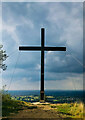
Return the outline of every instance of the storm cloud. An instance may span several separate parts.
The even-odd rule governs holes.
[[[41,35],[40,37],[41,28],[44,27],[45,29],[45,46],[66,46],[67,49],[66,52],[45,52],[45,81],[49,81],[49,85],[51,81],[57,81],[61,80],[62,82],[59,84],[63,84],[63,81],[74,79],[80,78],[80,81],[84,80],[82,76],[83,72],[83,3],[62,3],[64,2],[58,3],[48,3],[44,2],[38,3],[40,2],[34,3],[24,3],[20,2],[10,3],[12,2],[6,3],[4,2],[2,5],[2,14],[3,30],[2,37],[4,48],[9,56],[8,60],[6,62],[8,68],[3,74],[4,85],[6,80],[7,80],[9,85],[11,77],[12,75],[13,77],[12,83],[12,87],[14,82],[15,84],[15,89],[17,89],[17,81],[26,82],[27,85],[30,79],[30,84],[34,83],[32,82],[36,82],[36,83],[40,81],[41,61],[41,56],[40,52],[20,52],[18,48],[19,48],[19,45],[38,46],[42,45],[41,44]],[[23,89],[26,88],[24,84]],[[81,88],[81,84],[79,88],[80,90]],[[64,86],[62,89],[66,88]],[[37,88],[35,85],[35,89]],[[50,87],[47,88],[50,89]]]

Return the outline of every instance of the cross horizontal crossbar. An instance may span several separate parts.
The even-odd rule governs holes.
[[[37,47],[29,46],[31,47],[25,46],[21,46],[20,45],[19,50],[26,51],[43,51],[41,50],[48,51],[66,51],[66,47]]]

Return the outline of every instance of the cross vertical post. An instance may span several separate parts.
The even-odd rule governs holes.
[[[44,38],[45,31],[43,27],[41,30],[41,84],[40,97],[40,102],[44,102],[45,98],[44,100],[44,42],[45,36]]]

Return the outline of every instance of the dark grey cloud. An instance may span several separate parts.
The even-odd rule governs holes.
[[[73,74],[76,75],[75,77],[76,79],[78,74],[82,74],[83,70],[83,65],[82,67],[83,61],[83,38],[82,31],[83,27],[82,22],[83,18],[82,11],[82,3],[3,3],[3,14],[2,18],[3,22],[3,33],[2,35],[4,47],[6,50],[9,56],[8,61],[7,59],[6,63],[8,67],[7,71],[3,74],[5,79],[10,79],[12,75],[14,70],[15,69],[15,70],[13,77],[13,81],[22,80],[22,82],[24,78],[29,81],[29,78],[31,78],[31,82],[35,81],[39,81],[41,76],[40,77],[41,68],[40,70],[41,60],[41,56],[40,52],[19,52],[18,47],[19,49],[19,45],[38,46],[42,45],[41,44],[41,40],[40,31],[41,27],[45,27],[46,32],[45,41],[45,45],[48,46],[66,46],[68,51],[64,52],[45,52],[45,80],[51,81],[52,80],[56,81],[57,80],[64,80],[69,78],[67,77],[74,77]],[[10,53],[14,52],[11,56]],[[15,68],[15,64],[16,66],[16,70]]]

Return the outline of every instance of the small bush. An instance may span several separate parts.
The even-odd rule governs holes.
[[[38,107],[36,106],[29,106],[26,108],[31,109],[36,109]]]
[[[51,106],[51,108],[56,108],[56,106]]]

